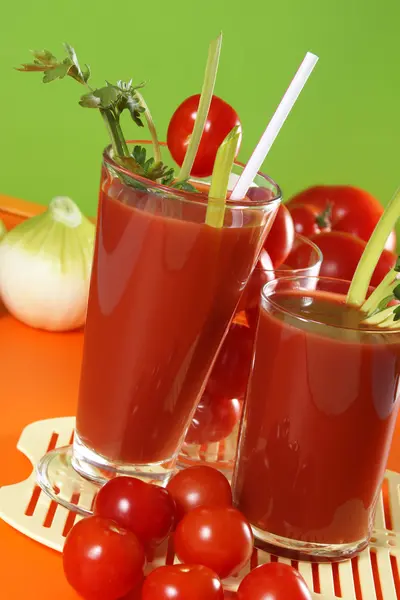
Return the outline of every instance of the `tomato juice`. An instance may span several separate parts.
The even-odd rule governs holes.
[[[258,255],[280,200],[271,200],[270,189],[263,204],[238,208],[226,206],[224,228],[215,228],[205,224],[206,196],[149,185],[149,189],[140,181],[135,189],[103,169],[99,205],[98,224],[86,328],[77,420],[77,441],[73,451],[79,453],[84,447],[109,463],[133,465],[160,463],[172,459],[179,449],[214,359]]]
[[[265,286],[257,333],[255,361],[246,398],[233,487],[235,504],[250,521],[259,539],[287,548],[339,559],[366,545],[370,535],[375,508],[384,474],[399,405],[400,331],[366,330],[360,323],[363,317],[359,309],[345,305],[345,293],[337,293],[337,286],[346,282],[320,279],[316,292],[302,289],[289,279],[273,282]]]

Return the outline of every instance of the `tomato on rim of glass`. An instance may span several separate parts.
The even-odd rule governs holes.
[[[323,257],[323,261],[320,270],[320,276],[337,278],[347,280],[351,280],[353,276],[366,245],[364,241],[359,238],[343,232],[336,231],[318,234],[310,238],[321,250]],[[396,264],[396,255],[384,249],[372,276],[371,284],[374,288],[379,284],[387,273]],[[308,251],[303,245],[291,253],[291,266],[297,269],[299,264],[304,264],[304,253]]]
[[[160,544],[169,534],[174,527],[176,509],[175,504],[168,491],[161,487],[147,483],[135,478],[123,476],[115,478],[106,483],[97,494],[94,505],[94,514],[113,520],[126,529],[133,532],[146,547]]]
[[[297,570],[286,564],[277,562],[262,565],[251,571],[242,581],[239,586],[237,593],[237,600],[312,600],[311,593],[307,586],[306,582]]]
[[[199,507],[230,507],[232,504],[232,494],[230,484],[224,475],[219,471],[211,467],[204,465],[190,467],[180,471],[174,475],[167,485],[167,489],[175,501],[177,512],[177,518],[180,519],[187,513]]]
[[[274,268],[279,267],[285,260],[291,251],[294,242],[295,232],[293,220],[288,209],[285,205],[281,204],[279,207],[274,221],[264,244],[264,248],[267,252],[272,262]]]
[[[159,567],[148,575],[142,589],[142,600],[167,600],[171,599],[178,600],[223,600],[224,596],[223,588],[219,577],[210,569],[201,565],[188,565],[178,564],[176,565]]]
[[[143,578],[143,571],[145,564],[145,555],[142,545],[135,535],[131,532],[119,527],[114,521],[97,516],[92,516],[78,521],[70,531],[65,542],[63,552],[63,566],[66,577],[70,585],[84,598],[102,598],[102,600],[117,600],[130,592],[138,586]]]
[[[292,213],[296,229],[300,233],[299,228],[309,226],[305,224],[310,221],[310,214],[323,216],[324,211],[326,215],[326,226],[333,231],[341,231],[358,237],[364,241],[368,241],[384,210],[378,200],[366,191],[353,186],[337,185],[317,185],[309,188],[292,197],[286,205],[291,212],[294,206],[302,205],[304,210],[300,213]],[[396,235],[393,231],[386,242],[385,248],[390,251],[396,251]],[[304,235],[308,235],[304,230]]]
[[[201,178],[209,177],[212,173],[217,152],[219,147],[232,129],[236,126],[242,127],[237,113],[228,103],[216,96],[212,96],[210,107],[205,125],[194,163],[190,175]],[[182,166],[191,135],[193,130],[201,94],[196,94],[183,101],[175,111],[168,126],[167,141],[168,148],[177,165]],[[237,153],[241,143],[239,141]]]
[[[251,557],[253,549],[253,536],[251,528],[247,520],[237,509],[228,507],[213,507],[209,508],[198,508],[186,514],[178,525],[174,536],[175,552],[181,562],[189,564],[201,564],[210,568],[222,579],[238,572],[247,564]]]

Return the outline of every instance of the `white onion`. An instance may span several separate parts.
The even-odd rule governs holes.
[[[81,212],[74,202],[66,197],[57,197],[52,200],[47,211],[23,222],[7,233],[0,243],[0,295],[4,304],[11,314],[21,321],[33,327],[53,331],[64,331],[77,328],[85,324],[90,276],[94,245],[95,227]]]

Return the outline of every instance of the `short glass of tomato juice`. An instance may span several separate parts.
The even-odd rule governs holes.
[[[96,240],[88,307],[75,434],[72,448],[50,452],[41,462],[37,470],[40,485],[53,497],[63,503],[57,484],[67,471],[71,478],[77,474],[100,485],[116,475],[130,475],[165,484],[173,471],[175,461],[211,368],[278,208],[281,194],[278,186],[264,174],[258,174],[254,183],[261,189],[256,201],[248,197],[238,202],[226,202],[223,226],[219,228],[206,224],[208,182],[191,181],[200,192],[184,191],[148,180],[130,172],[115,162],[109,148],[104,151],[101,176]],[[239,176],[243,167],[235,166],[235,174]],[[151,143],[139,141],[146,146],[151,153]]]
[[[319,277],[310,290],[310,278],[288,277],[267,283],[263,289],[255,349],[255,359],[246,398],[233,481],[234,502],[249,520],[261,545],[294,558],[308,557],[323,560],[342,560],[352,556],[368,545],[399,407],[400,330],[368,329],[361,324],[363,316],[359,309],[346,305],[345,300],[350,282]]]

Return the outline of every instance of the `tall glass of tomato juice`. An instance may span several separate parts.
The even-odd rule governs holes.
[[[310,279],[291,277],[269,282],[263,289],[256,342],[255,359],[246,399],[233,482],[234,502],[250,521],[257,538],[273,551],[280,551],[297,558],[306,556],[329,560],[340,560],[350,557],[365,547],[370,539],[376,505],[380,491],[399,407],[400,330],[366,329],[361,323],[364,316],[358,309],[344,304],[350,282],[316,277],[313,289],[309,287]]]
[[[164,483],[171,474],[178,453],[216,355],[256,261],[280,202],[280,188],[266,176],[259,174],[255,182],[264,192],[260,201],[227,202],[223,227],[215,228],[205,224],[208,197],[204,192],[194,193],[166,187],[132,174],[115,163],[108,148],[104,154],[101,179],[96,243],[89,300],[72,464],[79,473],[98,482],[118,474],[130,474]],[[240,173],[241,167],[235,166],[236,174]]]

